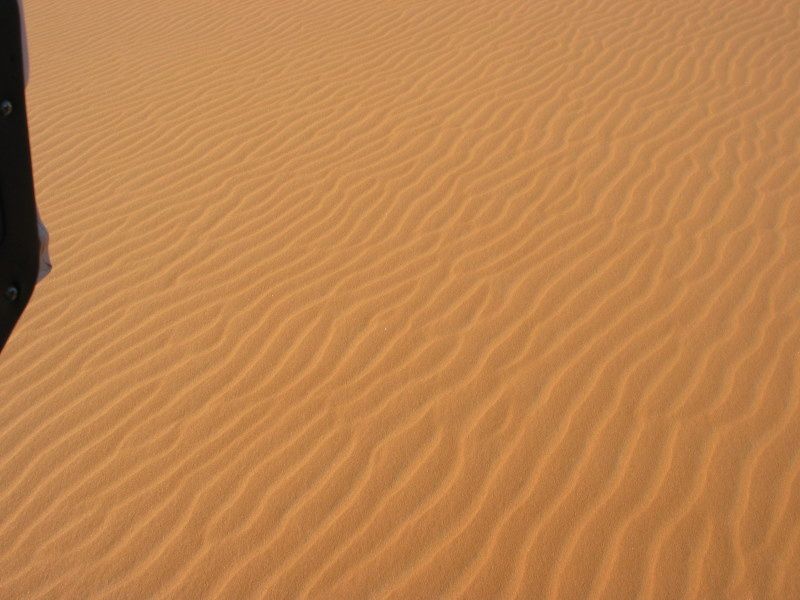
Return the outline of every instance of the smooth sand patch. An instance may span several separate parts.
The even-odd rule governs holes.
[[[0,598],[439,598],[800,598],[800,110],[800,4],[793,0],[358,1],[26,1],[32,68],[29,108],[39,205],[52,233],[53,274],[41,285],[0,362]]]

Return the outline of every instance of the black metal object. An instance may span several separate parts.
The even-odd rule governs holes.
[[[33,293],[38,272],[39,250],[36,210],[27,121],[19,10],[16,0],[0,0],[0,349],[1,351]]]

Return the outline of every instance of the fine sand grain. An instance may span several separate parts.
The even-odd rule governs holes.
[[[0,598],[527,598],[799,599],[800,595],[800,124],[800,3],[796,0],[281,0],[26,0],[31,49],[30,122],[38,199],[52,235],[53,274],[43,282],[0,360]]]

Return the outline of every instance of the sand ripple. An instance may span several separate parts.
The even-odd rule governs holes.
[[[398,2],[357,0],[70,2],[27,0],[32,66],[29,107],[38,196],[51,232],[55,271],[40,287],[0,363],[0,598],[776,598],[800,598],[800,67],[800,4],[794,0],[442,0]]]

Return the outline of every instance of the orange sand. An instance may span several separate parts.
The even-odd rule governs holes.
[[[795,0],[246,0],[26,1],[31,49],[30,119],[39,203],[52,234],[53,273],[40,287],[0,361],[0,598],[296,598],[800,598],[800,272],[800,4]]]

